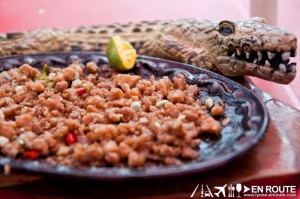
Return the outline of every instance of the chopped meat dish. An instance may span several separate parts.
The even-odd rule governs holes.
[[[199,101],[199,89],[197,85],[191,85],[187,84],[183,75],[178,74],[172,79],[165,77],[158,79],[153,78],[145,79],[137,75],[116,73],[107,64],[99,67],[91,61],[85,65],[74,63],[65,68],[47,67],[45,64],[43,73],[27,64],[14,69],[0,73],[0,148],[2,156],[31,160],[41,160],[56,165],[60,164],[72,167],[88,166],[105,167],[109,166],[124,167],[138,167],[150,165],[179,165],[183,162],[196,159],[199,155],[200,134],[205,133],[219,135],[222,129],[221,123],[213,117],[223,115],[223,105],[212,108],[212,117],[209,109]]]

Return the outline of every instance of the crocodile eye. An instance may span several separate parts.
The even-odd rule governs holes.
[[[228,21],[223,21],[219,23],[218,28],[218,32],[225,36],[227,36],[234,33],[235,29],[235,27],[233,23]]]
[[[219,30],[220,33],[224,35],[228,35],[233,33],[233,30],[229,27],[221,27]]]

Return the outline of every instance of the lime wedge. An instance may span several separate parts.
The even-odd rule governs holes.
[[[118,36],[115,36],[110,39],[107,49],[106,54],[110,64],[112,68],[114,68],[117,70],[122,71],[126,71],[132,69],[135,63],[137,56],[136,51],[131,45],[131,44],[123,40]]]

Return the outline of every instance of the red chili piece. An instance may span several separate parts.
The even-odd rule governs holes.
[[[66,144],[70,145],[76,143],[77,141],[77,137],[75,133],[71,132],[67,134],[66,137]]]
[[[31,150],[33,151],[27,151],[23,153],[23,158],[27,159],[34,160],[38,159],[40,155],[41,154],[37,151]]]
[[[86,89],[84,88],[80,88],[76,90],[78,91],[77,92],[79,96],[82,96],[85,92],[86,94]]]

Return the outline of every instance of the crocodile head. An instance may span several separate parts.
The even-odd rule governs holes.
[[[265,18],[254,17],[249,20],[236,22],[226,21],[222,21],[215,24],[213,28],[205,31],[206,37],[210,47],[214,62],[214,64],[217,70],[228,76],[242,76],[249,75],[276,82],[286,84],[290,83],[295,77],[296,73],[296,63],[290,61],[290,57],[296,57],[297,39],[295,35],[290,33],[285,30],[266,24]]]

